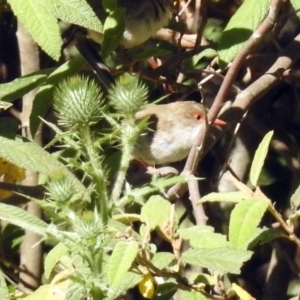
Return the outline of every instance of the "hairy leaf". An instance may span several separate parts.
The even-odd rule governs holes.
[[[108,272],[108,279],[110,287],[117,287],[123,280],[124,276],[131,266],[138,252],[138,243],[133,241],[129,242],[119,241],[116,245],[111,256],[109,261]]]
[[[60,31],[57,20],[54,16],[50,13],[52,8],[43,1],[35,0],[8,0],[8,2],[11,6],[14,13],[22,23],[33,38],[42,49],[50,56],[57,61],[61,55],[61,51],[62,41],[60,35]]]
[[[230,246],[230,243],[227,241],[226,236],[218,233],[211,232],[211,231],[206,229],[206,227],[211,228],[208,226],[195,226],[185,229],[179,229],[178,232],[180,236],[181,237],[190,241],[190,245],[195,248],[201,248],[199,249],[210,248],[225,248]]]
[[[198,203],[211,202],[226,202],[237,203],[242,201],[249,197],[250,196],[246,196],[243,192],[239,191],[235,192],[230,192],[218,193],[214,192],[207,195],[206,195],[199,200]]]
[[[237,204],[233,210],[231,214],[229,228],[229,239],[233,247],[239,249],[246,249],[250,240],[261,220],[269,205],[269,201],[263,199],[259,199],[253,198],[254,199],[249,199]]]
[[[253,186],[257,186],[258,179],[263,167],[268,151],[269,146],[273,135],[274,131],[269,131],[264,137],[258,148],[255,153],[250,172],[250,181]]]
[[[8,83],[6,83],[0,84],[0,97],[1,101],[12,102],[18,98],[21,97],[33,89],[37,87],[43,83],[47,77],[46,75],[42,74],[33,74],[18,78]]]
[[[161,270],[168,266],[171,262],[175,261],[175,256],[173,253],[167,252],[159,252],[155,254],[154,255],[151,261],[153,265],[157,268]]]
[[[168,220],[170,216],[171,206],[170,202],[166,201],[165,199],[160,196],[152,196],[146,204],[142,207],[141,214],[141,221],[146,223],[149,227],[150,231],[156,228],[157,226],[162,225]]]
[[[185,262],[194,265],[206,268],[220,272],[225,273],[240,274],[240,270],[244,262],[250,259],[252,252],[243,250],[239,250],[230,248],[216,248],[214,249],[190,249],[183,253],[181,258]]]
[[[61,257],[67,254],[68,250],[66,246],[64,244],[60,243],[59,243],[52,249],[49,252],[45,259],[44,267],[45,269],[45,276],[48,280],[50,276],[52,271],[56,264],[60,261]]]
[[[11,223],[22,228],[23,229],[30,230],[40,235],[45,236],[46,236],[46,233],[48,226],[44,221],[18,207],[16,207],[2,203],[0,203],[0,219]]]
[[[80,0],[43,0],[52,8],[52,12],[54,16],[68,23],[72,23],[90,29],[94,30],[98,32],[103,32],[103,26],[98,18],[95,13],[86,1]]]

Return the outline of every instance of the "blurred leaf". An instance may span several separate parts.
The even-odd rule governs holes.
[[[146,204],[142,207],[141,214],[141,221],[146,223],[149,227],[150,230],[154,230],[157,226],[161,226],[169,219],[171,210],[171,204],[163,198],[160,196],[152,196]]]
[[[11,223],[24,229],[30,230],[40,235],[45,236],[46,236],[46,233],[48,226],[45,222],[35,216],[20,208],[9,205],[4,204],[0,202],[0,219]]]
[[[50,13],[52,9],[49,5],[49,3],[45,3],[45,1],[33,0],[25,0],[21,1],[17,0],[8,0],[8,2],[11,6],[14,13],[22,23],[38,45],[50,56],[55,60],[59,59],[61,55],[61,51],[62,41],[60,34],[60,30],[57,19]]]
[[[170,280],[168,280],[168,281],[158,285],[156,289],[155,294],[152,299],[155,300],[167,300],[174,299],[172,298],[177,291],[178,289],[178,285],[174,282],[170,282]]]
[[[208,300],[211,299],[207,297],[203,294],[201,292],[193,291],[179,290],[180,299],[189,300]]]
[[[68,23],[76,24],[85,28],[94,30],[98,32],[103,32],[103,26],[98,18],[95,13],[86,1],[80,0],[44,0],[48,7],[52,7],[52,12],[55,17],[64,21]]]
[[[234,248],[241,249],[246,249],[251,237],[257,228],[263,216],[267,209],[269,204],[269,200],[259,199],[254,198],[252,199],[248,199],[244,201],[237,204],[233,210],[230,217],[229,232],[229,240]]]
[[[116,245],[111,256],[109,261],[108,272],[108,276],[109,284],[111,288],[118,286],[124,278],[123,278],[131,266],[137,255],[139,247],[137,242],[132,241],[128,242],[120,241]]]
[[[128,272],[123,275],[122,279],[117,286],[112,287],[114,288],[109,289],[107,298],[104,299],[107,300],[114,300],[116,299],[121,295],[128,291],[128,289],[132,288],[138,284],[142,279],[142,275],[140,274],[135,273],[131,272]]]
[[[68,253],[68,249],[67,248],[64,244],[60,243],[50,250],[45,259],[44,267],[45,271],[45,276],[48,280],[50,276],[52,271],[56,264],[60,261],[61,257],[67,254]]]
[[[12,102],[18,98],[19,98],[40,85],[46,80],[47,76],[43,74],[31,74],[23,77],[18,78],[8,83],[6,83],[0,84],[0,97],[1,101],[10,102]]]
[[[74,181],[75,186],[78,191],[84,193],[86,190],[83,184],[69,171],[67,167],[57,160],[51,155],[34,142],[25,142],[18,140],[11,140],[0,136],[0,156],[6,159],[10,162],[17,166],[40,173],[45,174],[51,176],[56,176],[61,177],[66,176]],[[83,196],[88,198],[88,195],[83,195]]]
[[[242,300],[255,300],[251,295],[238,285],[234,283],[232,285],[232,290],[235,291],[236,295]]]
[[[154,266],[160,270],[164,269],[166,267],[171,264],[171,262],[175,261],[176,259],[174,254],[170,252],[157,252],[159,253],[155,253],[151,261],[151,262]]]
[[[190,249],[184,252],[181,257],[184,262],[201,267],[207,268],[211,270],[217,271],[221,273],[225,273],[240,274],[240,270],[244,262],[250,259],[252,252],[244,250],[233,249],[229,248],[216,248],[214,249]]]
[[[290,201],[291,209],[292,207],[293,211],[295,211],[299,208],[300,204],[300,184],[297,189],[295,191],[291,197]]]
[[[274,133],[274,131],[269,131],[264,137],[255,153],[255,155],[251,166],[250,173],[250,181],[253,186],[256,187],[261,172],[267,155],[269,146]]]
[[[125,10],[122,8],[117,8],[109,14],[105,21],[104,26],[104,36],[102,45],[101,54],[104,59],[106,57],[119,45],[123,35],[125,27],[125,20],[124,22],[125,14]]]
[[[227,64],[231,62],[233,58],[237,55],[238,51],[243,47],[245,43],[254,31],[266,16],[269,6],[270,0],[245,0],[230,20],[224,30],[220,45],[219,46],[218,53],[221,67],[224,68]]]
[[[238,192],[232,192],[216,193],[214,192],[204,196],[197,202],[198,204],[206,202],[225,202],[238,203],[247,199],[250,196],[244,195],[246,194],[240,191],[236,191]]]
[[[251,249],[257,245],[259,245],[271,242],[272,241],[277,238],[285,236],[284,235],[284,234],[281,230],[270,228],[256,228],[256,229],[253,234],[249,240],[248,247],[248,249]]]
[[[8,300],[10,299],[9,292],[9,291],[6,284],[5,277],[3,273],[0,268],[0,299],[3,300]]]
[[[223,248],[230,247],[230,243],[227,241],[226,236],[218,233],[211,232],[211,231],[205,228],[209,226],[195,226],[185,229],[179,229],[178,232],[181,238],[185,239],[190,241],[190,245],[195,248],[201,248],[199,249],[210,248]]]

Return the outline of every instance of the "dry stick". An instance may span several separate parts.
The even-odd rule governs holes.
[[[25,235],[20,250],[20,268],[24,271],[20,271],[19,277],[20,281],[19,284],[21,289],[26,289],[29,291],[33,290],[39,287],[40,283],[42,268],[41,269],[42,259],[42,246],[40,242],[40,236],[28,230],[25,230]],[[37,45],[21,23],[19,21],[17,34],[20,57],[21,70],[22,76],[33,72],[39,70],[39,57]],[[29,119],[32,108],[33,100],[35,96],[35,89],[23,97],[21,119],[23,129],[23,136],[30,139],[32,139],[29,128]],[[37,185],[38,179],[37,173],[26,170],[26,177],[23,183],[34,186]],[[40,207],[34,203],[28,203],[26,209],[30,213],[40,218],[42,214]]]
[[[227,86],[227,90],[230,87],[241,63],[245,57],[261,40],[264,34],[271,30],[281,2],[278,0],[274,0],[271,5],[268,16],[266,18],[252,36],[252,37],[246,44],[244,48],[234,61],[231,67],[234,71],[229,71],[226,76],[215,102],[209,113],[208,119],[211,123],[217,116],[224,100],[226,96],[227,92],[222,86]],[[266,74],[252,84],[237,96],[232,107],[226,114],[228,117],[228,125],[238,122],[249,107],[278,83],[278,79],[270,74]],[[203,143],[205,135],[205,129],[202,129],[199,134],[191,150],[184,169],[183,174],[190,174],[194,172],[199,162],[204,155],[212,146],[215,143],[216,139],[207,143]],[[300,55],[298,48],[300,48],[299,43],[300,37],[297,36],[293,42],[289,46],[279,53],[281,55],[270,69],[272,73],[280,67],[285,69],[291,66],[292,64]],[[169,198],[173,201],[185,193],[187,189],[186,184],[177,184],[168,191]],[[197,190],[190,190],[190,197],[194,207],[196,202],[200,199],[200,194],[198,186],[189,184],[191,188],[197,188]],[[206,218],[204,212],[201,216],[196,218],[197,219]],[[221,131],[219,131],[216,137],[221,137]],[[200,149],[199,145],[203,145],[202,149]]]

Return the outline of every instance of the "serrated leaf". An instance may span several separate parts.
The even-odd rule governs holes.
[[[125,11],[123,8],[117,7],[116,9],[109,14],[105,21],[104,26],[104,36],[102,45],[101,54],[102,57],[106,57],[119,45],[124,32],[125,26],[125,20],[124,22],[125,15]]]
[[[50,276],[52,271],[55,266],[60,260],[62,257],[68,253],[68,249],[67,248],[64,244],[60,243],[59,243],[52,249],[49,252],[45,259],[44,267],[45,269],[45,277],[48,279]]]
[[[211,299],[207,297],[203,294],[201,292],[193,291],[179,290],[179,293],[180,299],[189,300],[208,300]]]
[[[45,222],[35,216],[20,208],[2,203],[0,203],[0,219],[3,220],[7,221],[10,223],[20,227],[23,229],[30,230],[40,235],[45,236],[46,236],[46,233],[48,226]]]
[[[230,246],[230,243],[227,241],[226,236],[218,233],[211,232],[211,231],[204,228],[209,226],[194,226],[186,229],[179,229],[178,232],[180,236],[182,238],[190,241],[190,245],[195,248],[201,248],[199,249],[210,248],[225,248]]]
[[[50,13],[52,8],[46,5],[43,1],[35,0],[8,0],[8,2],[11,6],[14,13],[22,23],[38,45],[50,56],[57,61],[61,55],[61,51],[62,41],[60,35],[60,29],[58,25],[57,19]]]
[[[124,278],[123,278],[127,271],[128,271],[137,255],[139,247],[137,242],[133,241],[128,242],[120,241],[116,245],[111,256],[109,261],[108,272],[108,281],[111,288],[118,286]]]
[[[181,257],[184,262],[194,265],[214,270],[221,273],[225,273],[240,274],[240,270],[244,262],[250,259],[252,252],[248,251],[229,248],[217,248],[213,249],[190,249],[183,253]]]
[[[232,61],[244,44],[248,39],[265,17],[269,7],[270,0],[245,0],[230,20],[224,30],[218,52],[219,57],[222,68]]]
[[[8,83],[6,83],[0,84],[0,97],[1,101],[12,102],[18,98],[21,97],[33,89],[37,87],[43,83],[47,77],[46,75],[41,74],[35,75],[37,74],[33,75],[29,75],[22,77],[16,79]]]
[[[108,290],[108,296],[104,299],[107,300],[113,300],[117,299],[117,297],[124,293],[128,291],[128,289],[132,288],[138,284],[142,279],[142,275],[140,274],[135,273],[131,272],[126,272],[128,273],[125,273],[122,279],[117,286],[114,286]]]
[[[0,157],[3,157],[10,162],[16,165],[25,169],[52,176],[64,176],[68,177],[73,180],[76,187],[80,192],[85,192],[86,190],[82,183],[60,162],[58,161],[51,155],[35,143],[33,142],[25,142],[18,140],[13,140],[5,138],[0,136]]]
[[[197,202],[198,204],[206,202],[226,202],[237,203],[242,201],[249,197],[250,196],[246,196],[243,192],[239,191],[235,192],[231,192],[217,193],[214,192],[204,196]]]
[[[0,270],[0,299],[4,300],[8,300],[10,299],[9,292],[5,279],[4,275],[1,269]]]
[[[86,28],[94,30],[98,32],[103,32],[103,26],[98,18],[95,13],[86,1],[80,0],[43,0],[49,5],[47,6],[52,7],[52,12],[55,17],[64,21],[68,23],[72,23]]]
[[[249,199],[237,204],[233,210],[231,214],[229,228],[229,240],[233,247],[239,249],[246,249],[251,237],[255,231],[268,207],[269,203],[269,200],[260,199],[252,198],[254,199]]]
[[[160,196],[152,196],[146,204],[142,207],[141,214],[141,221],[146,223],[149,227],[152,230],[156,228],[157,226],[162,225],[167,221],[170,215],[171,208],[171,204],[163,198]]]
[[[160,270],[164,269],[166,267],[172,263],[176,259],[174,254],[169,252],[157,252],[159,253],[155,253],[151,261],[151,262],[154,266]]]
[[[53,98],[53,94],[54,88],[61,80],[65,80],[67,77],[72,75],[78,72],[82,67],[85,62],[82,56],[78,56],[66,62],[52,72],[49,76],[46,82],[41,86],[34,99],[33,106],[30,117],[30,130],[32,135],[34,136],[37,130],[39,125],[41,122],[40,118],[44,118],[51,104]]]
[[[274,133],[274,131],[269,131],[264,137],[257,150],[256,150],[254,158],[251,166],[250,175],[250,181],[253,186],[257,186],[258,179],[265,161],[265,159],[267,155],[269,146]]]

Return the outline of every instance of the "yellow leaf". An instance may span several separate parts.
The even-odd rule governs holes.
[[[26,178],[25,177],[25,170],[7,161],[3,158],[0,158],[0,176],[2,176],[2,181],[8,183],[15,183],[21,181]],[[10,197],[13,193],[12,191],[6,190],[1,190],[0,188],[0,199],[4,199]]]
[[[235,292],[241,300],[255,300],[255,298],[254,298],[247,292],[238,285],[234,283],[232,285],[232,290],[236,291]]]
[[[143,297],[149,299],[150,299],[153,297],[155,289],[153,275],[152,277],[151,273],[145,274],[142,280],[139,284],[139,290]]]

